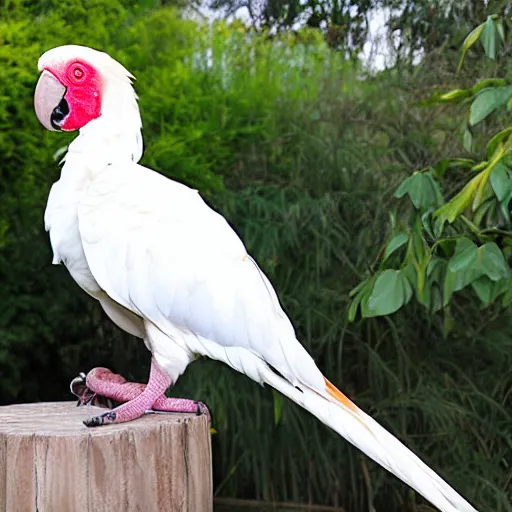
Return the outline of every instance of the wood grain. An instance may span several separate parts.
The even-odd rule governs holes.
[[[211,512],[213,500],[209,425],[207,417],[190,414],[152,414],[128,423],[91,428],[84,427],[82,420],[106,410],[94,407],[76,407],[74,402],[59,402],[16,405],[0,407],[0,512]]]

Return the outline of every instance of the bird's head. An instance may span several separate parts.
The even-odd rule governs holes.
[[[120,64],[107,54],[84,46],[68,45],[54,48],[43,54],[39,60],[38,67],[41,74],[35,90],[34,101],[36,115],[43,126],[49,130],[63,130],[68,131],[79,130],[94,120],[107,115],[125,117],[122,111],[134,106],[140,123],[136,101],[136,96],[131,85],[132,75]]]

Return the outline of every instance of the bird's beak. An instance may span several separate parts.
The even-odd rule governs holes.
[[[66,91],[66,87],[61,84],[50,72],[44,70],[39,79],[35,90],[34,99],[34,104],[36,115],[43,126],[49,130],[54,131],[59,130],[59,122],[62,122],[65,116],[70,111],[64,98]]]

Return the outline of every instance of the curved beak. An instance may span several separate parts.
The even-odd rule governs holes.
[[[37,118],[45,128],[52,131],[56,131],[58,127],[52,120],[52,115],[55,109],[58,107],[66,92],[66,87],[61,84],[50,72],[44,70],[39,79],[35,90],[34,99],[34,105]]]

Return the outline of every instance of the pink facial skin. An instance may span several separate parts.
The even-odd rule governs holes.
[[[59,82],[67,89],[64,97],[68,104],[69,108],[69,113],[60,126],[61,130],[70,131],[77,130],[83,127],[92,120],[98,118],[101,114],[102,84],[101,77],[94,67],[83,61],[79,60],[75,60],[70,63],[45,68],[48,72],[52,73]]]

